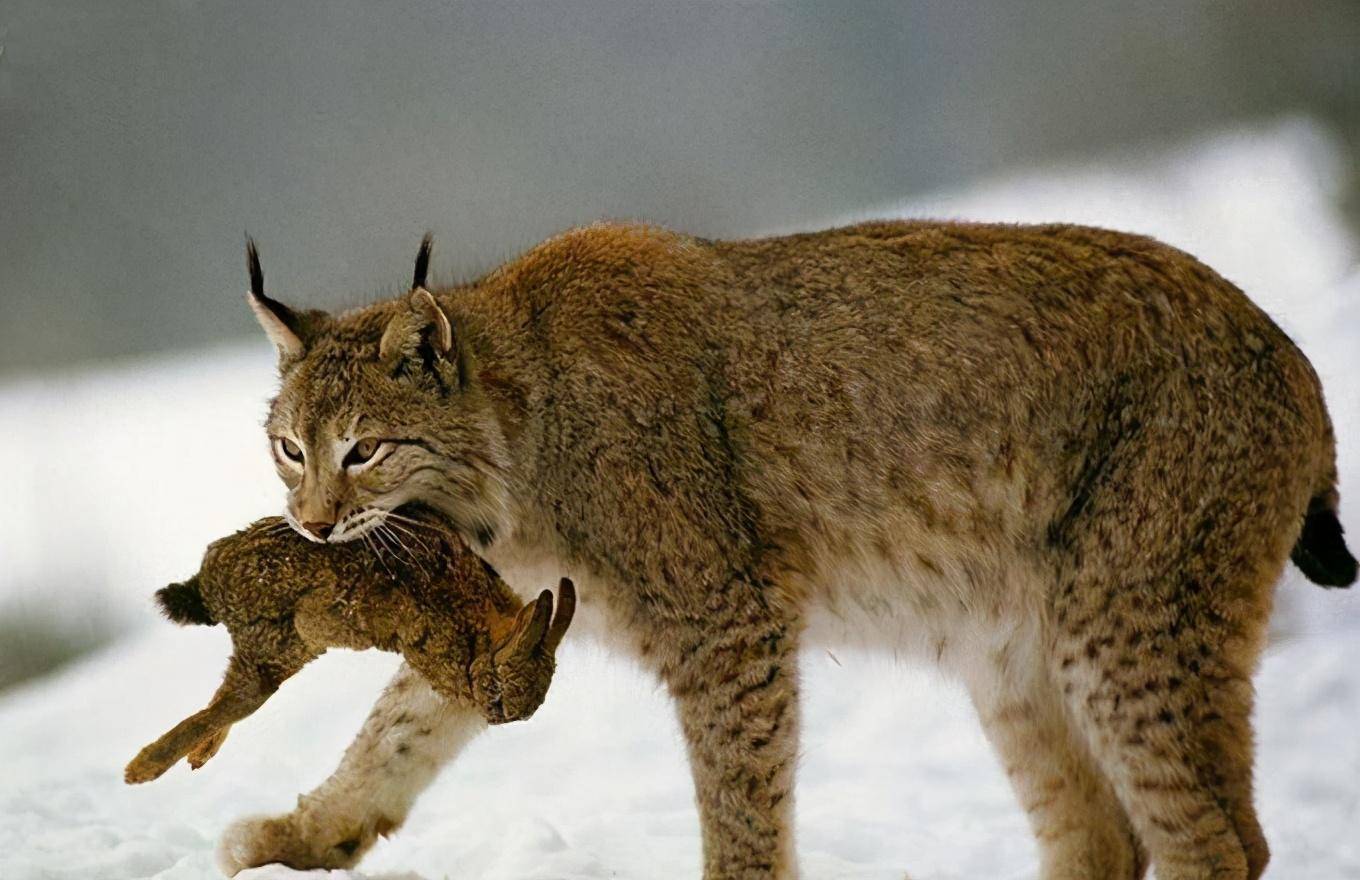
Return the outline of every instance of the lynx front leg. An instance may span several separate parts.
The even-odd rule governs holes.
[[[247,817],[229,826],[218,847],[218,864],[229,877],[246,868],[277,862],[297,869],[342,868],[354,865],[381,834],[386,836],[402,824],[418,795],[430,784],[440,768],[487,726],[478,709],[448,703],[417,673],[404,663],[380,698],[334,774],[313,791],[300,797],[297,808],[287,815]]]
[[[769,612],[762,608],[746,621],[717,621],[679,642],[680,658],[664,672],[687,742],[702,827],[705,880],[766,880],[796,876],[792,820],[793,785],[798,731],[797,639],[794,628],[768,619]]]

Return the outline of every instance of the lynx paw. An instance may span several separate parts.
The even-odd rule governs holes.
[[[224,874],[230,877],[245,869],[273,863],[279,863],[298,870],[348,868],[356,864],[378,836],[375,829],[356,829],[339,825],[324,826],[308,821],[297,813],[275,816],[250,816],[236,821],[226,829],[218,845],[217,862]]]

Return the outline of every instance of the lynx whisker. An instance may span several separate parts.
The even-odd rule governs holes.
[[[402,533],[395,530],[395,524],[386,524],[385,526],[391,534],[393,534],[406,552],[419,564],[420,554],[413,548],[402,538]],[[428,554],[428,545],[424,542],[416,540],[422,552]]]
[[[383,524],[377,528],[376,533],[390,538],[396,545],[409,562],[419,570],[423,576],[428,578],[428,574],[421,563],[417,554],[402,540],[400,535],[391,529],[389,525]]]
[[[437,528],[431,524],[394,511],[388,511],[386,515],[387,520],[394,522],[399,522],[419,530],[427,531],[433,534],[437,534]]]
[[[376,528],[370,533],[379,544],[386,549],[393,559],[399,562],[410,562],[410,556],[393,537],[386,528]]]
[[[389,576],[396,577],[394,573],[383,555],[382,550],[372,538],[370,534],[366,533],[360,536],[360,538],[368,549],[387,573]]]
[[[427,542],[414,530],[399,522],[394,522],[388,521],[385,526],[397,533],[405,535],[418,545],[424,552],[429,553],[430,548]]]

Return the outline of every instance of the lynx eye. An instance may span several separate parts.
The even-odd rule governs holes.
[[[290,439],[285,437],[275,438],[275,447],[278,454],[282,457],[297,463],[302,463],[304,459],[304,453],[300,446]]]
[[[356,442],[345,456],[343,463],[344,467],[351,467],[373,463],[389,445],[375,438],[363,438]]]

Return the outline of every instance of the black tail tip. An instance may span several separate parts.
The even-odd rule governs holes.
[[[1344,541],[1342,527],[1333,509],[1310,509],[1305,518],[1302,532],[1291,553],[1291,560],[1311,582],[1326,587],[1349,587],[1357,578],[1357,561],[1350,553]]]
[[[203,601],[198,585],[197,576],[185,582],[171,584],[157,591],[155,597],[161,611],[169,620],[182,625],[192,624],[205,625],[212,625],[216,623]]]

